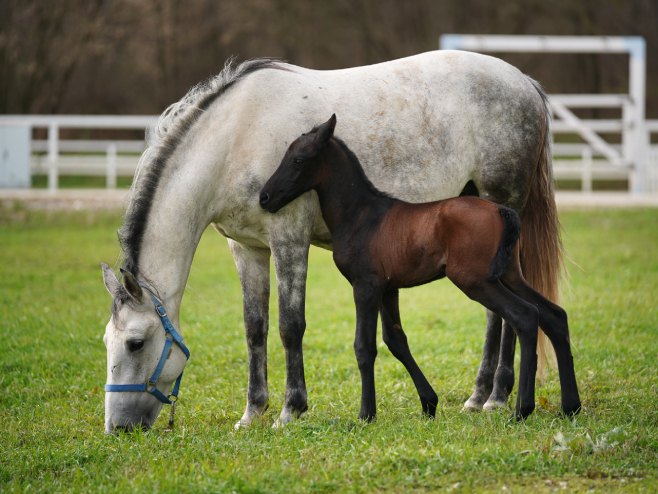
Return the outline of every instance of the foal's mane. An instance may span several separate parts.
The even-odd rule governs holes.
[[[367,189],[375,195],[384,198],[393,198],[392,196],[376,188],[367,176],[358,158],[345,143],[344,141],[334,135],[332,138],[339,147],[344,151],[350,162],[352,167],[362,179],[366,185]]]
[[[232,86],[240,80],[253,72],[264,69],[273,69],[286,70],[279,59],[265,58],[248,60],[235,66],[234,58],[230,58],[220,73],[195,86],[179,101],[171,105],[162,113],[153,132],[147,134],[147,147],[139,161],[131,189],[129,205],[124,218],[124,223],[117,233],[124,258],[123,268],[137,276],[141,245],[152,204],[160,179],[170,157],[194,124],[207,108]]]

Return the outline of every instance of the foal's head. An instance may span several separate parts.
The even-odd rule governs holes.
[[[328,121],[312,129],[309,133],[303,134],[292,143],[287,150],[278,168],[262,189],[259,200],[261,206],[268,211],[274,213],[294,199],[316,186],[320,177],[321,165],[321,152],[327,145],[333,135],[336,123],[336,116],[332,115]]]

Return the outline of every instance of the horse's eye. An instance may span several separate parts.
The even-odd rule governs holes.
[[[301,166],[304,162],[303,158],[298,157],[293,159],[293,163],[298,166]]]
[[[134,352],[138,351],[142,349],[144,345],[144,340],[138,339],[134,339],[132,340],[128,340],[126,343],[127,347],[130,352]]]

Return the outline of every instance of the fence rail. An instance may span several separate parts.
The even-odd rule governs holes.
[[[25,127],[30,131],[29,149],[25,150],[29,157],[29,175],[48,175],[48,189],[57,190],[60,175],[105,176],[107,188],[116,188],[117,176],[133,176],[139,158],[145,147],[143,135],[135,139],[60,139],[60,129],[78,129],[103,131],[110,130],[137,130],[146,131],[154,126],[158,116],[139,115],[135,116],[16,115],[12,116],[0,116],[0,134],[3,127]],[[632,143],[624,141],[624,135],[634,125],[624,112],[629,112],[629,96],[603,94],[599,95],[552,95],[549,100],[555,113],[552,128],[556,141],[553,146],[554,158],[554,172],[556,179],[579,179],[584,191],[591,190],[593,180],[632,180],[634,169],[624,157],[625,151]],[[583,108],[620,108],[622,116],[616,119],[568,119],[572,109]],[[647,179],[653,192],[658,191],[658,145],[649,146],[646,156],[649,172]],[[658,120],[646,120],[645,126],[648,143],[653,135],[658,139]],[[610,144],[598,137],[598,133],[621,135],[620,143]],[[34,129],[47,129],[47,139],[32,139]],[[566,135],[571,140],[578,135],[583,142],[563,142]]]

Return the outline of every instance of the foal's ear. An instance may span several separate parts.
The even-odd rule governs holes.
[[[326,144],[333,135],[336,123],[336,116],[337,115],[333,114],[328,121],[322,124],[317,128],[315,140],[315,144],[322,146]]]
[[[123,277],[125,288],[130,297],[137,302],[140,303],[142,302],[143,292],[141,287],[135,276],[131,272],[121,269]]]

